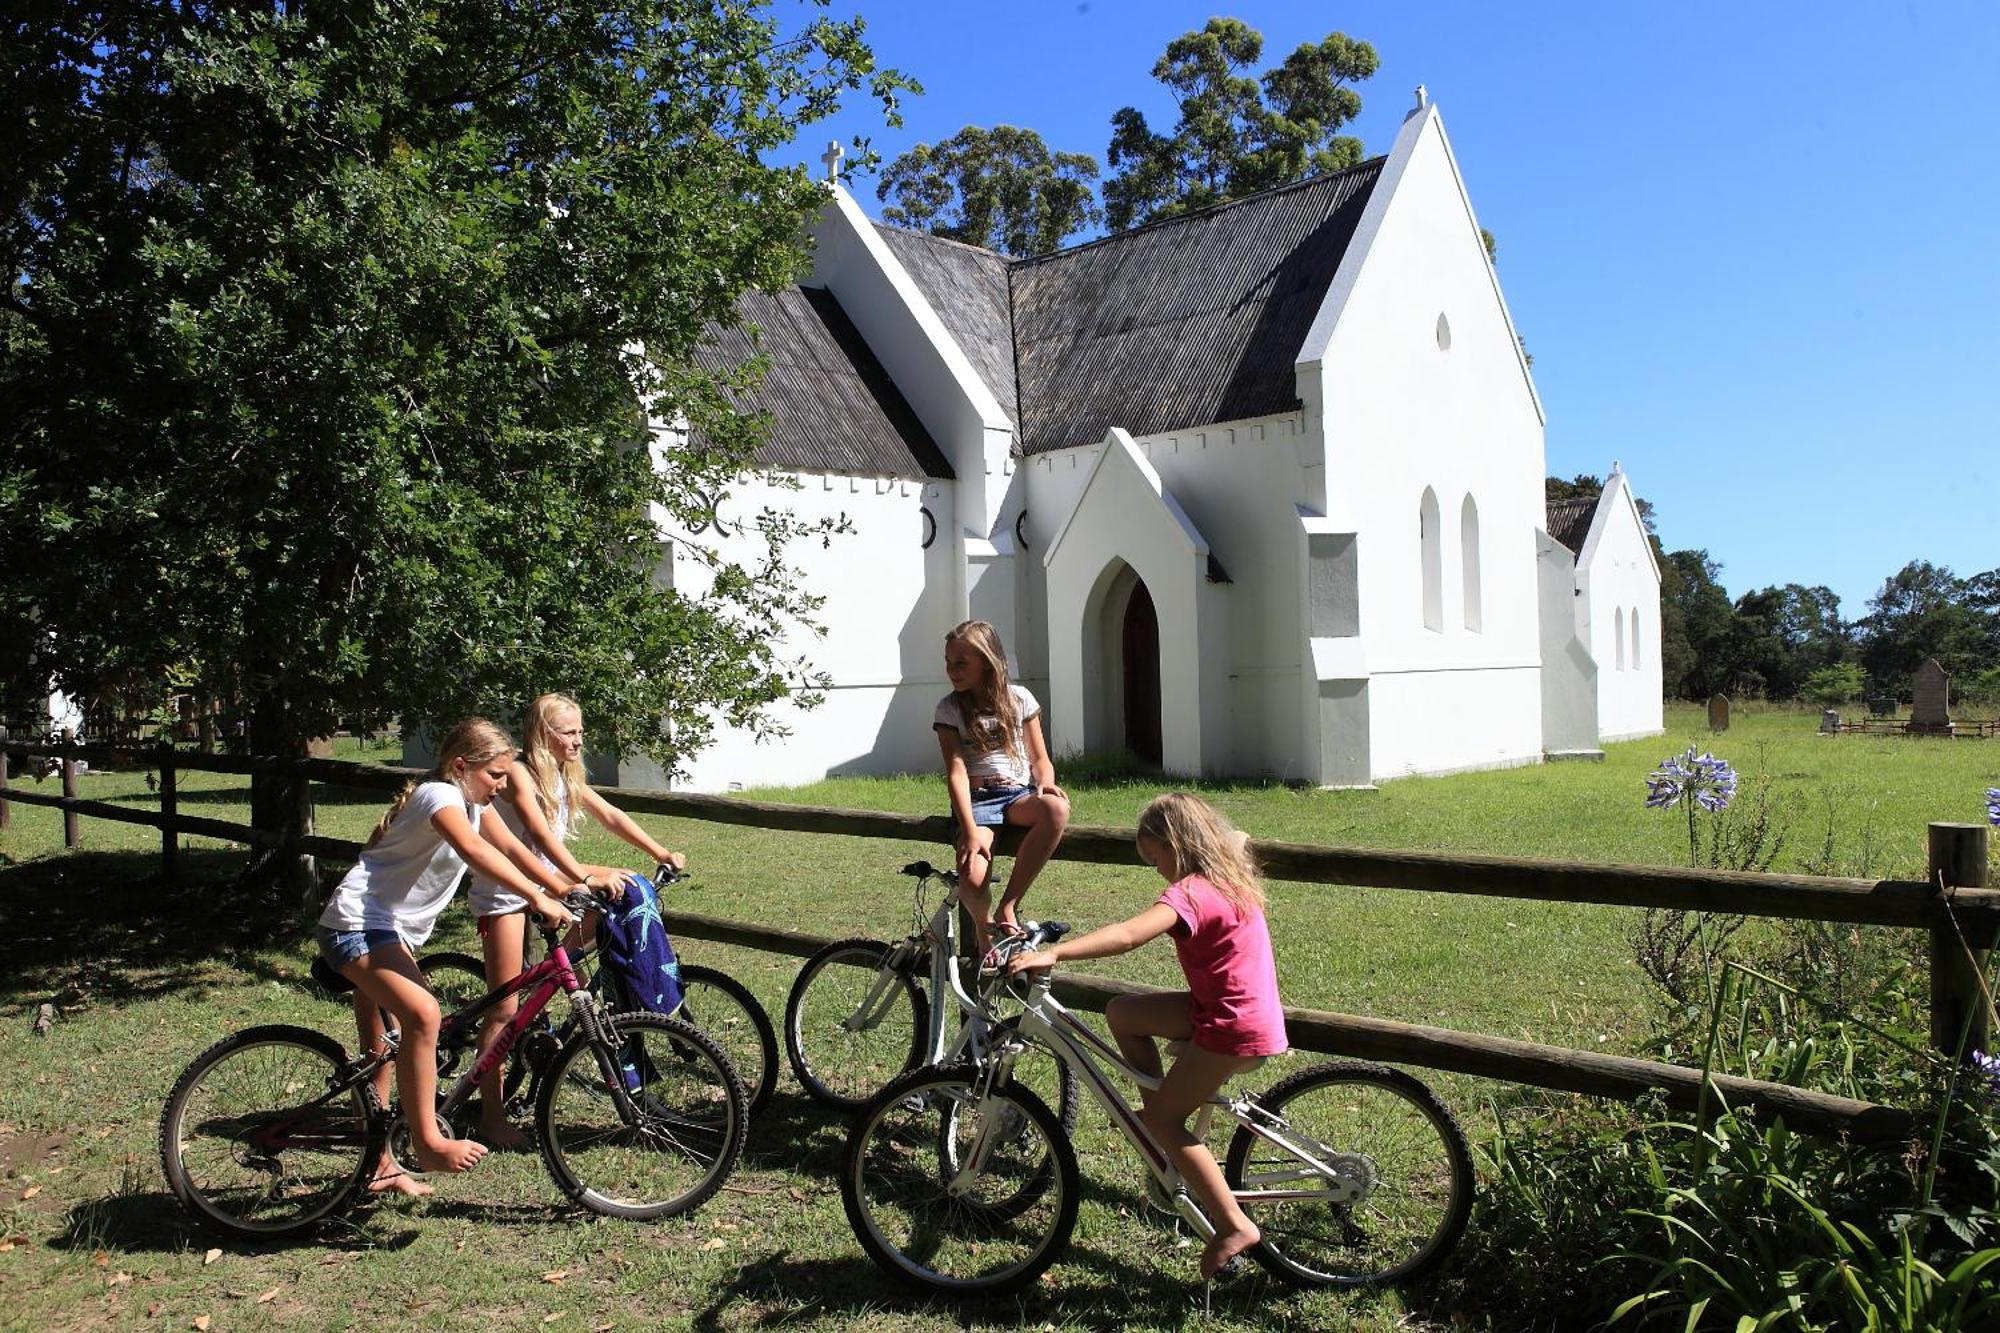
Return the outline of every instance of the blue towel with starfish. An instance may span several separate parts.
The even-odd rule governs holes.
[[[608,904],[600,928],[603,964],[599,975],[605,977],[612,1004],[617,1009],[641,1009],[671,1015],[680,1009],[683,999],[678,959],[662,920],[660,902],[652,881],[637,875],[620,900]]]

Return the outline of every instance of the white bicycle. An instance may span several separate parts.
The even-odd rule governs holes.
[[[1065,1251],[1077,1216],[1081,1177],[1069,1135],[1042,1098],[1014,1078],[1014,1063],[1033,1045],[1076,1073],[1141,1159],[1158,1196],[1205,1241],[1215,1232],[1163,1150],[1112,1081],[1112,1073],[1143,1088],[1158,1088],[1049,994],[1051,974],[1044,969],[1008,985],[1024,1009],[984,1060],[914,1070],[892,1081],[861,1109],[851,1128],[840,1180],[847,1216],[862,1246],[885,1272],[924,1289],[960,1295],[1012,1291],[1032,1282]],[[1474,1173],[1463,1133],[1446,1107],[1416,1078],[1387,1066],[1337,1060],[1301,1069],[1260,1094],[1225,1088],[1200,1111],[1192,1132],[1205,1140],[1214,1114],[1235,1121],[1222,1172],[1236,1199],[1263,1233],[1251,1257],[1279,1278],[1298,1286],[1355,1286],[1411,1280],[1441,1261],[1459,1240],[1470,1214]],[[1035,928],[1008,952],[1045,947],[1064,931],[1055,924]]]

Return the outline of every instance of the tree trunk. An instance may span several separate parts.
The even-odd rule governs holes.
[[[257,772],[251,779],[251,822],[255,827],[281,832],[287,841],[277,852],[266,855],[252,866],[251,874],[281,892],[289,891],[303,903],[316,903],[318,893],[315,859],[299,851],[298,840],[312,832],[310,784],[303,776],[288,772]],[[274,691],[257,696],[250,704],[249,752],[257,758],[289,760],[305,758],[308,739],[296,723],[284,695]]]

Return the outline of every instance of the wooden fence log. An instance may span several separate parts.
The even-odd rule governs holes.
[[[78,814],[73,804],[78,798],[76,760],[71,754],[65,753],[61,760],[61,784],[64,801],[63,814],[64,848],[73,849],[80,845]]]
[[[1929,873],[1941,909],[1951,913],[1931,930],[1931,1043],[1948,1058],[1959,1052],[1962,1032],[1965,1054],[1988,1049],[1991,1004],[1984,988],[1992,953],[2000,934],[1989,920],[1957,910],[1958,899],[1969,890],[1983,889],[1987,882],[1988,830],[1983,824],[1933,823],[1929,826]]]

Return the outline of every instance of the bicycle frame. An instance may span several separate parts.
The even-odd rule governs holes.
[[[946,870],[919,877],[916,891],[920,902],[924,887],[933,876],[946,886],[947,892],[925,925],[918,931],[891,946],[870,990],[841,1026],[848,1031],[865,1031],[878,1024],[894,998],[895,979],[914,964],[918,949],[929,953],[930,1004],[922,1064],[941,1065],[963,1057],[982,1062],[990,1056],[987,1038],[988,1019],[985,1006],[966,989],[960,970],[957,885],[955,875]],[[947,1039],[945,1006],[937,999],[950,994],[964,1020],[954,1040]]]

